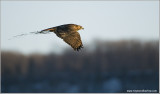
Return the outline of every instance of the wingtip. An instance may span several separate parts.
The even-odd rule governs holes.
[[[82,48],[84,48],[82,44],[80,47],[79,45],[79,47],[74,49],[74,50],[79,52]]]

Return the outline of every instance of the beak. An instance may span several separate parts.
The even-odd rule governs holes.
[[[82,28],[83,30],[85,29],[83,28]]]

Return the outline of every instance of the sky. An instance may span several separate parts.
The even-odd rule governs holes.
[[[66,48],[70,46],[64,42],[53,33],[49,34],[31,35],[16,38],[9,40],[11,38],[16,35],[37,31],[56,26],[64,24],[69,24],[71,23],[80,25],[84,27],[84,30],[77,31],[80,33],[82,41],[84,46],[93,43],[96,39],[108,41],[109,40],[120,40],[124,39],[128,40],[131,39],[148,40],[152,40],[159,39],[159,1],[1,1],[1,49],[8,51],[16,51],[21,52],[25,54],[36,53],[36,52],[41,53],[49,53],[51,50],[55,53],[60,53]]]

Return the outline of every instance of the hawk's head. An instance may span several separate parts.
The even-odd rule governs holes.
[[[78,30],[85,29],[83,27],[79,25],[75,25],[75,28]]]

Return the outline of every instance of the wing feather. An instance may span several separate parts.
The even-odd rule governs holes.
[[[80,35],[78,32],[74,32],[72,33],[71,33],[64,37],[62,39],[73,48],[73,49],[78,51],[79,50],[82,48],[83,48],[83,46]]]

